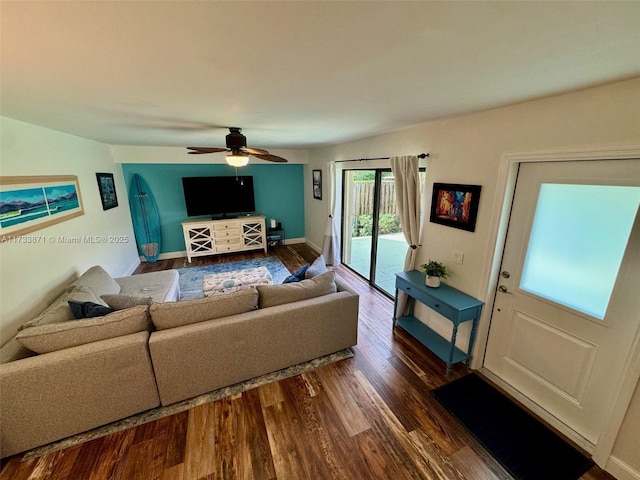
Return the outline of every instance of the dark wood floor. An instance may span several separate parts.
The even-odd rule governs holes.
[[[450,380],[444,377],[445,364],[400,330],[391,329],[392,302],[345,268],[337,267],[336,274],[360,293],[360,315],[358,344],[354,349],[354,357],[305,374],[252,390],[169,417],[34,459],[23,460],[21,454],[5,460],[0,480],[73,479],[160,479],[164,480],[201,479],[346,479],[465,479],[474,480],[511,478],[492,457],[435,402],[428,391],[468,372],[462,365],[454,367]],[[279,246],[274,252],[291,271],[314,260],[317,254],[306,245]],[[137,273],[189,266],[184,258],[141,265]],[[239,255],[194,259],[193,266],[263,256],[260,252]],[[593,480],[614,478],[595,466],[581,478]]]

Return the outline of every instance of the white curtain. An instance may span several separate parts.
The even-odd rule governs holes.
[[[339,230],[335,224],[336,214],[335,215],[336,201],[336,190],[335,167],[335,161],[329,162],[328,188],[329,192],[328,201],[328,218],[323,239],[322,252],[326,264],[336,266],[340,264],[339,244],[337,236]]]
[[[420,184],[418,160],[418,156],[391,157],[391,167],[395,180],[395,190],[397,206],[405,239],[408,245],[403,271],[409,271],[414,269],[417,255],[417,250],[420,246],[421,225]],[[407,305],[408,297],[400,291],[398,298],[396,316],[403,314]]]

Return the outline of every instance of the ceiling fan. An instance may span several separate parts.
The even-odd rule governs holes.
[[[243,129],[236,127],[229,127],[230,133],[226,135],[226,148],[206,147],[187,147],[189,154],[205,154],[221,152],[232,152],[225,157],[228,164],[237,167],[246,166],[249,160],[249,155],[272,162],[283,163],[289,162],[286,159],[269,153],[268,151],[261,149],[247,147],[247,141],[245,136],[241,133]]]

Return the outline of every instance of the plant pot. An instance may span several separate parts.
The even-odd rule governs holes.
[[[438,288],[440,285],[440,277],[436,276],[430,276],[426,275],[426,280],[425,282],[426,286],[433,288]]]

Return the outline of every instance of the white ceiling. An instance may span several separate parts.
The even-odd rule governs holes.
[[[1,1],[0,6],[1,28],[0,114],[110,144],[174,146],[223,146],[227,126],[242,126],[251,147],[304,148],[343,142],[442,118],[479,111],[640,75],[640,2],[398,2],[345,2],[89,1]]]

